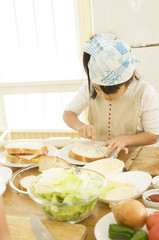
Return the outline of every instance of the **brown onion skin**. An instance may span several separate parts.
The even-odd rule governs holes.
[[[115,219],[117,223],[128,227],[136,231],[143,227],[146,221],[147,215],[148,217],[147,211],[144,205],[140,202],[137,200],[132,199],[121,202],[119,202],[116,206],[113,204],[109,205],[112,209]]]

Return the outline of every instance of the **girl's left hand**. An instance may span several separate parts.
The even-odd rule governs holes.
[[[117,157],[119,153],[121,150],[125,151],[126,154],[128,154],[128,148],[124,146],[126,146],[126,144],[123,137],[121,136],[116,136],[118,137],[114,137],[104,143],[103,146],[108,146],[108,151],[107,149],[106,157],[109,157],[115,149],[115,151],[113,155]]]

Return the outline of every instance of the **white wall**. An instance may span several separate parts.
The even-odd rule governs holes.
[[[93,11],[94,29],[94,33],[98,33],[112,31],[117,33],[120,39],[124,40],[131,45],[135,43],[155,43],[159,42],[159,0],[152,0],[154,1],[146,0],[92,0]],[[137,69],[142,77],[153,85],[159,93],[159,46],[157,47],[135,48],[133,49],[137,59],[141,62],[137,64]]]

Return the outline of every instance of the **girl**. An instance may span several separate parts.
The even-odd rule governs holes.
[[[99,34],[91,39],[86,45],[83,56],[83,63],[88,79],[88,83],[84,83],[74,98],[66,107],[63,116],[63,118],[67,125],[77,131],[82,137],[89,138],[93,141],[105,141],[104,146],[108,146],[107,157],[114,151],[116,157],[121,150],[123,150],[128,153],[127,147],[135,147],[157,143],[159,136],[159,96],[152,86],[143,80],[139,80],[135,71],[135,58],[132,50],[124,41],[118,40],[112,40],[103,34]],[[89,126],[78,119],[78,115],[89,105],[89,115],[88,113]]]

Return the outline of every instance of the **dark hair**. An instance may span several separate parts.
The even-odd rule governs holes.
[[[105,86],[99,85],[101,89],[104,93],[108,95],[111,94],[117,93],[121,86],[123,85],[127,86],[132,82],[133,78],[136,78],[134,79],[139,80],[139,77],[137,73],[136,73],[134,77],[133,76],[130,79],[123,83],[111,86]],[[90,59],[90,54],[86,53],[85,51],[83,54],[83,64],[85,71],[87,75],[88,81],[89,92],[91,92],[91,81],[89,73],[88,63]],[[91,97],[93,99],[95,99],[97,95],[97,92],[93,89]]]

